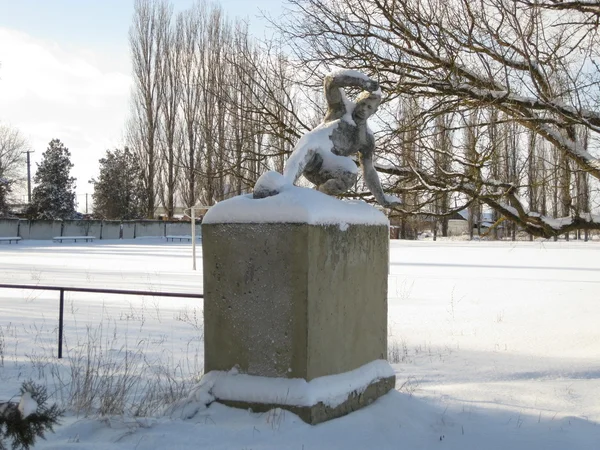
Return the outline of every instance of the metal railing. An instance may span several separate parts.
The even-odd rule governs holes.
[[[64,292],[71,292],[94,293],[113,294],[131,295],[144,296],[156,296],[182,298],[204,298],[203,294],[178,293],[168,292],[110,289],[88,288],[53,286],[27,285],[5,284],[0,284],[0,288],[13,289],[43,290],[54,291],[59,291],[59,315],[58,338],[58,358],[62,359],[63,336],[64,314]]]

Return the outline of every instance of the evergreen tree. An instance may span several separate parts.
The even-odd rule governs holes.
[[[57,424],[64,412],[56,405],[47,406],[48,396],[46,388],[27,380],[21,387],[21,399],[20,403],[10,402],[0,402],[0,450],[8,450],[9,440],[12,450],[29,450],[35,443],[37,437],[44,438],[46,430],[53,431],[53,426]]]
[[[8,216],[10,212],[8,202],[8,197],[11,191],[11,181],[5,178],[0,177],[0,218]]]
[[[45,219],[67,219],[72,217],[75,210],[74,202],[75,198],[75,178],[70,176],[70,170],[73,166],[70,160],[71,155],[69,151],[59,139],[53,139],[43,154],[42,161],[38,166],[34,179],[36,185],[33,191],[29,214],[32,218]]]
[[[117,149],[113,151],[108,150],[105,157],[100,159],[100,171],[98,180],[92,180],[94,187],[93,199],[94,203],[94,214],[100,218],[109,219],[121,219],[130,220],[144,217],[144,206],[147,200],[140,166],[137,160],[126,146],[124,150]]]

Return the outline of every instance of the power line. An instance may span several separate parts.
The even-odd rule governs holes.
[[[32,153],[35,151],[30,150],[22,152],[27,154],[27,171],[28,191],[28,204],[31,204],[31,179],[30,164],[31,166],[30,159],[30,153]]]

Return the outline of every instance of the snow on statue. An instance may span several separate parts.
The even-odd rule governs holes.
[[[361,73],[353,70],[342,70],[333,72],[325,77],[324,87],[328,108],[322,123],[300,139],[285,166],[283,175],[273,171],[269,171],[261,176],[255,185],[253,198],[263,198],[276,195],[288,186],[293,185],[302,174],[316,186],[319,191],[329,195],[340,195],[353,186],[357,179],[357,168],[350,156],[358,153],[363,171],[364,181],[378,203],[387,207],[398,205],[401,201],[396,197],[384,194],[376,171],[373,165],[373,156],[375,149],[374,137],[367,123],[367,119],[375,113],[381,101],[381,91],[378,83]],[[354,102],[348,101],[342,87],[357,87],[363,89]]]

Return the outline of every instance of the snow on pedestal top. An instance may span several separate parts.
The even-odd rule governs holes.
[[[251,194],[234,197],[219,203],[210,208],[203,220],[203,224],[228,223],[304,223],[314,225],[337,225],[344,226],[348,224],[373,225],[388,225],[388,219],[382,212],[362,201],[343,201],[324,194],[316,190],[288,185],[278,195],[255,200]]]

